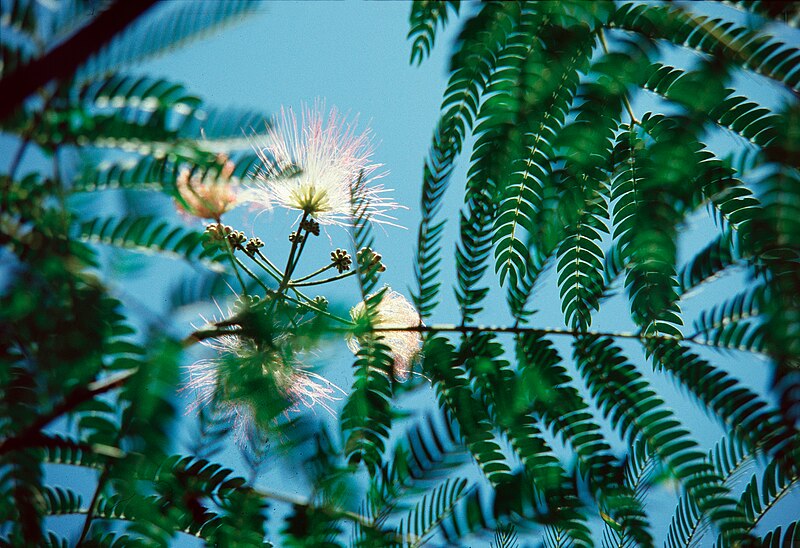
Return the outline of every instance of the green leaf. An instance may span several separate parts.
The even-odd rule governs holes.
[[[448,22],[449,11],[452,11],[454,15],[458,15],[460,3],[456,0],[448,0],[444,2],[428,0],[414,0],[409,17],[410,30],[406,38],[412,41],[410,64],[420,64],[429,54],[434,45],[438,26],[445,28]]]
[[[78,230],[78,236],[86,241],[102,243],[139,251],[156,251],[165,255],[192,261],[201,260],[214,269],[221,268],[212,263],[214,250],[203,248],[204,234],[188,230],[182,227],[172,227],[168,221],[159,221],[156,217],[145,216],[143,217],[129,217],[117,218],[113,217],[97,218],[82,223]]]

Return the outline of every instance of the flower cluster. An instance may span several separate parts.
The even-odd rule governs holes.
[[[334,266],[340,274],[350,269],[352,263],[352,259],[349,253],[345,250],[338,248],[335,251],[331,252],[331,260]]]
[[[303,107],[300,123],[291,110],[282,110],[269,127],[265,141],[256,150],[261,163],[253,179],[243,184],[243,190],[237,193],[239,182],[233,177],[234,163],[225,155],[217,157],[221,169],[200,175],[184,168],[178,178],[179,208],[187,214],[215,221],[207,227],[203,245],[210,250],[226,251],[242,289],[233,319],[223,324],[232,330],[201,341],[217,353],[214,358],[197,361],[188,367],[188,382],[185,389],[196,392],[198,407],[213,402],[233,419],[235,427],[241,432],[262,405],[284,408],[287,399],[291,409],[320,406],[330,412],[338,387],[302,366],[288,350],[292,327],[305,320],[305,315],[332,316],[325,297],[307,298],[298,288],[329,283],[360,273],[374,276],[386,269],[380,254],[365,246],[353,256],[339,247],[330,253],[331,262],[304,276],[294,276],[301,254],[310,243],[309,236],[320,236],[320,224],[352,226],[359,219],[391,224],[390,211],[400,207],[386,196],[386,190],[374,182],[383,176],[380,165],[371,161],[372,147],[370,131],[359,131],[334,110],[325,116],[319,103],[312,108]],[[222,223],[220,217],[240,201],[246,201],[268,210],[275,205],[302,212],[301,220],[288,237],[292,245],[283,271],[261,251],[266,242]],[[414,327],[420,325],[416,310],[402,295],[386,288],[368,324],[374,327]],[[418,330],[381,331],[382,341],[392,350],[394,378],[405,381],[422,345]],[[284,330],[278,329],[281,342],[252,340],[258,329],[234,330],[233,323],[244,323],[257,308],[258,320],[291,313]],[[248,293],[245,275],[255,279],[265,291],[264,297]],[[357,329],[365,321],[365,306],[363,302],[350,312]],[[253,271],[272,278],[277,290],[265,285]],[[363,342],[356,335],[347,342],[355,353]],[[323,273],[335,268],[339,274],[322,278]]]
[[[382,255],[376,252],[369,247],[363,247],[357,253],[357,257],[358,263],[361,269],[365,274],[370,275],[380,272],[386,272],[386,267],[382,261]]]

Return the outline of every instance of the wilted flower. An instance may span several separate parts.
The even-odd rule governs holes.
[[[382,166],[370,161],[373,150],[369,131],[357,132],[354,124],[350,124],[333,109],[324,121],[323,106],[318,103],[313,108],[303,107],[300,128],[293,110],[281,110],[280,116],[275,118],[266,135],[266,145],[255,150],[263,164],[253,187],[246,193],[244,199],[267,209],[278,206],[302,211],[323,224],[351,225],[353,221],[353,199],[363,205],[365,215],[375,222],[387,222],[393,219],[386,212],[400,207],[383,195],[387,190],[373,182],[385,174],[376,172]]]
[[[218,159],[222,167],[217,176],[212,170],[201,175],[198,171],[193,174],[186,167],[180,171],[176,183],[177,190],[183,202],[176,200],[176,204],[180,211],[193,216],[201,218],[218,220],[223,214],[233,208],[237,203],[237,194],[238,180],[232,176],[235,166],[225,154],[219,154]]]
[[[189,379],[183,389],[194,391],[197,399],[196,406],[206,405],[213,401],[217,393],[229,394],[240,389],[236,374],[236,367],[239,363],[249,366],[255,365],[261,369],[258,373],[270,378],[279,391],[293,404],[291,410],[297,411],[301,405],[311,408],[317,405],[333,414],[329,403],[338,399],[333,392],[342,390],[321,376],[289,362],[279,352],[259,349],[248,339],[234,335],[221,335],[200,343],[215,350],[218,354],[213,358],[198,361],[186,367]],[[235,396],[230,402],[222,402],[224,408],[231,412],[238,421],[252,413],[245,404],[240,402]],[[250,398],[256,405],[260,395],[256,394]],[[269,393],[262,396],[269,399]]]
[[[401,294],[386,287],[383,296],[377,305],[373,316],[371,320],[374,327],[416,327],[421,325],[419,315],[411,303]],[[407,379],[414,359],[419,355],[422,339],[419,331],[381,331],[382,338],[381,342],[391,349],[393,360],[393,373],[395,378],[402,381]],[[364,322],[366,315],[366,304],[362,302],[353,307],[350,313],[352,319],[357,323]],[[362,344],[357,337],[350,337],[347,342],[348,346],[353,353],[357,353]],[[367,301],[373,296],[369,295]]]

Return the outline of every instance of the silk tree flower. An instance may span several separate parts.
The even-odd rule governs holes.
[[[225,154],[219,154],[218,160],[222,167],[218,174],[211,172],[192,174],[189,169],[185,168],[181,170],[176,181],[176,187],[181,199],[176,201],[176,205],[181,212],[198,218],[218,220],[222,215],[237,205],[237,196],[238,180],[232,176],[235,166]]]
[[[336,391],[344,393],[341,389],[321,376],[305,369],[297,364],[290,363],[276,351],[259,350],[251,340],[234,335],[220,335],[213,339],[208,339],[200,343],[218,352],[214,358],[197,361],[186,368],[189,379],[182,390],[194,391],[196,398],[194,408],[210,404],[217,394],[229,395],[241,389],[236,374],[237,363],[260,366],[260,373],[270,378],[280,393],[292,403],[288,411],[299,411],[301,406],[313,409],[317,405],[334,415],[330,402],[340,399],[334,395]],[[230,401],[223,401],[221,405],[226,414],[234,418],[234,430],[240,432],[251,420],[253,412],[248,403],[243,403],[240,398],[233,397]],[[256,394],[250,398],[255,406],[262,395]],[[264,394],[263,397],[269,398],[271,394]]]
[[[407,331],[403,330],[393,331],[379,331],[382,338],[381,342],[391,349],[393,361],[393,374],[396,380],[407,381],[414,360],[418,358],[422,343],[421,332],[412,330]],[[416,327],[421,325],[419,314],[411,303],[401,294],[386,286],[380,302],[376,306],[372,319],[372,327]],[[356,324],[361,324],[367,320],[366,302],[359,302],[350,312],[351,317]],[[353,353],[357,353],[363,343],[357,336],[352,336],[347,341],[348,346]],[[367,296],[367,300],[371,299],[375,294]]]
[[[375,222],[390,224],[395,219],[387,214],[399,206],[385,195],[388,190],[374,183],[386,174],[379,171],[382,165],[372,162],[373,147],[369,130],[359,132],[354,123],[350,123],[333,108],[325,117],[323,104],[316,103],[314,108],[303,106],[300,124],[292,110],[281,109],[280,115],[275,117],[265,136],[264,145],[255,149],[262,164],[251,187],[244,195],[244,200],[264,209],[271,209],[275,206],[301,211],[323,224],[349,226],[353,224],[353,203],[362,204],[364,215]]]

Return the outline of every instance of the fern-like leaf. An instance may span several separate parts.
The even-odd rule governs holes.
[[[79,237],[91,242],[97,242],[140,251],[156,251],[175,257],[193,261],[200,259],[205,260],[206,264],[211,265],[208,259],[212,259],[215,251],[203,247],[204,235],[181,227],[172,227],[169,223],[150,216],[142,217],[126,217],[119,219],[112,217],[95,219],[82,223],[78,232]],[[219,269],[219,265],[213,267]]]
[[[708,514],[720,529],[724,537],[733,541],[750,538],[743,512],[738,512],[724,485],[713,469],[705,460],[705,456],[669,410],[663,408],[663,404],[633,365],[629,364],[610,340],[583,338],[576,341],[576,356],[578,367],[604,413],[626,438],[631,439],[636,435],[642,435],[659,459],[683,484],[689,496],[696,501],[699,508]]]
[[[410,64],[420,64],[429,54],[434,45],[438,27],[445,28],[448,22],[449,12],[458,15],[460,4],[458,0],[447,0],[443,2],[435,0],[414,0],[409,17],[410,30],[406,38],[412,41]]]

